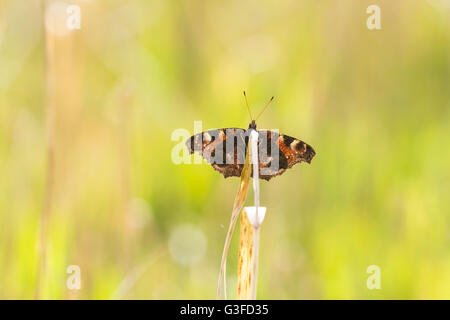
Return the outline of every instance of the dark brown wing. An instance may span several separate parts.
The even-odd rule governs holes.
[[[187,140],[186,144],[190,153],[198,152],[216,170],[223,174],[225,178],[232,176],[240,177],[243,168],[248,141],[250,131],[239,128],[228,128],[222,129],[209,130],[195,135]],[[259,133],[258,147],[259,151],[259,175],[261,179],[269,180],[274,177],[283,173],[286,169],[290,168],[297,163],[304,161],[310,163],[315,154],[313,148],[307,144],[299,140],[286,135],[280,134],[274,131],[262,130],[257,133]]]
[[[311,146],[298,139],[282,134],[275,131],[262,130],[258,131],[259,135],[258,147],[259,149],[259,170],[260,178],[268,180],[283,173],[288,169],[301,162],[306,162],[310,163],[315,154],[315,152]]]
[[[225,178],[232,176],[240,177],[244,165],[246,149],[245,147],[248,142],[248,137],[246,137],[246,130],[239,128],[225,128],[223,129],[219,129],[209,130],[195,135],[191,137],[186,141],[186,146],[192,155],[195,151],[199,154],[216,170],[223,174]]]

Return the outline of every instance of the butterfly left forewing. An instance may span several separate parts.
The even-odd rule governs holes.
[[[240,177],[244,165],[245,151],[246,144],[248,139],[246,137],[246,130],[239,128],[224,128],[205,131],[197,134],[189,138],[186,142],[187,147],[191,154],[195,152],[199,153],[214,169],[222,174],[225,178],[233,176]]]

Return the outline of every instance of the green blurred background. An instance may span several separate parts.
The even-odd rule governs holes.
[[[181,127],[193,132],[194,120],[203,120],[203,128],[248,127],[249,119],[241,91],[246,89],[255,114],[271,95],[277,98],[259,121],[259,128],[274,128],[312,144],[317,154],[311,165],[301,164],[269,182],[261,181],[261,203],[267,207],[267,216],[262,229],[258,297],[266,299],[412,299],[450,298],[450,140],[450,1],[444,0],[328,0],[236,1],[98,0],[46,1],[30,0],[0,0],[0,298],[105,299],[214,299],[221,253],[239,179],[225,179],[208,165],[174,164],[171,159],[172,148],[180,142],[171,140],[172,132]],[[236,297],[237,249],[239,234],[236,229],[228,264],[229,297]],[[67,3],[81,7],[81,29],[69,31],[65,25]],[[381,6],[381,30],[367,30],[367,6],[374,4]],[[81,290],[69,290],[66,285],[68,266],[77,264],[81,271]],[[366,285],[368,265],[381,267],[381,290],[369,290]]]

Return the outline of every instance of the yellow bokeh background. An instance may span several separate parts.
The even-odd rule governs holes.
[[[450,112],[450,1],[444,0],[322,0],[241,1],[91,0],[0,0],[0,299],[214,299],[221,253],[239,179],[225,179],[207,164],[174,164],[171,151],[181,140],[172,140],[173,131],[184,128],[193,134],[195,121],[202,121],[203,129],[248,126],[249,119],[241,91],[245,88],[255,114],[273,94],[275,101],[258,122],[258,128],[272,128],[310,143],[317,153],[310,166],[303,163],[268,182],[261,181],[261,204],[268,208],[261,234],[258,299],[450,299]],[[228,263],[229,297],[236,298],[238,229],[233,240]],[[381,30],[368,30],[366,7],[375,4],[381,8]],[[369,265],[378,265],[381,273],[381,290],[369,290],[366,285]],[[80,6],[81,29],[67,30],[68,5]],[[82,287],[77,291],[67,287],[69,265],[80,266]]]

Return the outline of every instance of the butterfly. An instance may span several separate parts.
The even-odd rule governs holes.
[[[258,131],[258,140],[257,144],[258,154],[258,168],[259,178],[268,180],[283,173],[288,169],[301,162],[310,163],[315,155],[315,151],[311,146],[300,140],[287,135],[281,134],[273,130],[257,130],[256,121],[273,100],[273,96],[257,117],[253,120],[245,91],[244,96],[251,120],[247,130],[239,128],[225,128],[205,131],[192,136],[185,142],[190,154],[197,152],[216,170],[222,174],[225,178],[235,176],[240,178],[240,185],[233,205],[233,209],[223,251],[218,283],[217,299],[226,298],[226,264],[227,254],[236,221],[245,201],[250,178],[253,174],[253,166],[250,166],[249,157],[249,137],[253,130]]]
[[[273,96],[255,120],[252,119],[247,129],[237,128],[226,128],[209,130],[193,135],[185,142],[190,154],[196,152],[202,156],[215,170],[219,172],[226,178],[235,176],[240,178],[244,165],[245,157],[248,147],[249,136],[251,131],[256,129],[259,135],[258,142],[259,158],[259,178],[267,181],[276,176],[283,174],[287,169],[292,168],[295,164],[303,162],[310,163],[315,155],[314,149],[308,144],[296,138],[284,134],[280,134],[274,130],[257,130],[257,129],[256,121],[273,99]],[[244,94],[251,119],[251,113],[244,90]]]

